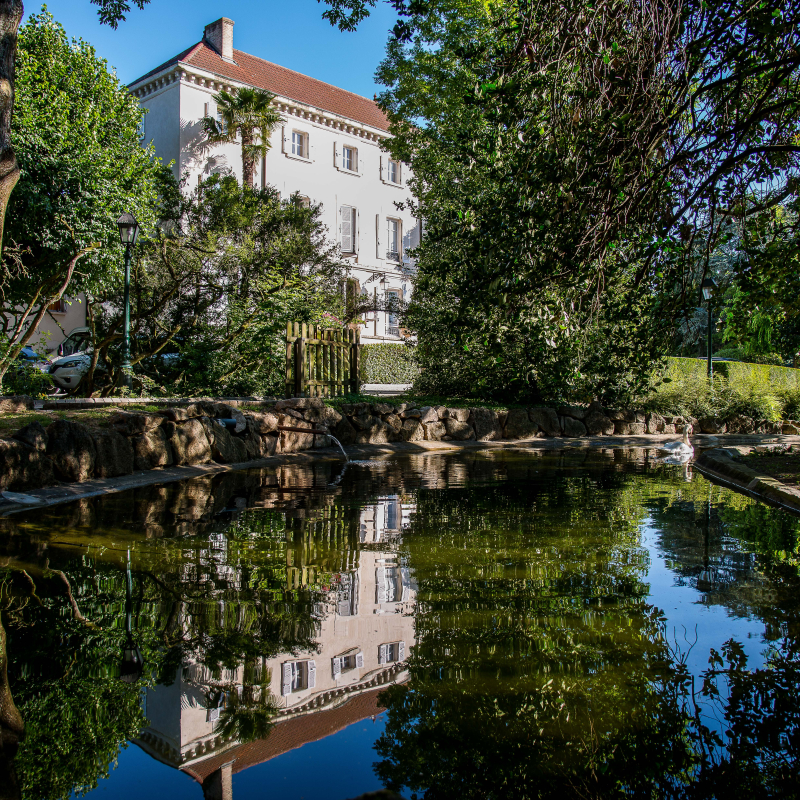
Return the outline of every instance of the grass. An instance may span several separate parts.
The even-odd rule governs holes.
[[[155,412],[159,410],[156,406],[140,405],[142,406],[108,407],[94,409],[60,410],[37,410],[18,413],[8,413],[0,415],[0,438],[10,438],[16,431],[33,422],[38,422],[45,428],[55,421],[61,419],[77,422],[90,427],[103,428],[108,426],[111,415],[121,410],[129,411],[131,410]]]

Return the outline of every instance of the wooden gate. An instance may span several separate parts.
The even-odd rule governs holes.
[[[333,330],[290,321],[287,325],[286,344],[286,368],[285,391],[287,397],[331,397],[358,393],[360,386],[359,378],[360,358],[360,331],[351,329]]]

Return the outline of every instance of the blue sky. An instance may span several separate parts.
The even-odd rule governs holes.
[[[374,71],[382,59],[389,30],[397,18],[388,3],[380,2],[356,33],[342,33],[320,17],[326,6],[314,0],[159,0],[152,0],[142,11],[134,8],[116,31],[99,24],[96,7],[87,0],[49,0],[47,8],[71,36],[83,38],[94,45],[99,55],[116,68],[120,79],[127,84],[201,39],[204,26],[222,16],[235,20],[233,47],[368,97],[381,90],[374,80]],[[26,17],[41,10],[41,2],[25,0]]]

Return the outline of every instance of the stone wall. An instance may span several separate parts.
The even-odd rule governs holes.
[[[53,484],[121,476],[161,467],[210,463],[236,464],[276,455],[331,446],[331,436],[313,431],[328,431],[344,444],[378,444],[394,442],[520,440],[553,437],[680,434],[688,421],[698,433],[773,433],[800,434],[800,422],[774,423],[736,416],[726,420],[666,417],[653,413],[607,409],[600,405],[518,408],[506,410],[453,408],[383,403],[343,404],[339,412],[317,399],[287,399],[237,407],[230,403],[205,400],[149,413],[118,411],[110,415],[108,427],[98,429],[67,420],[57,420],[46,428],[34,421],[6,439],[0,439],[0,490],[24,491]],[[9,399],[9,406],[25,406],[19,398]]]

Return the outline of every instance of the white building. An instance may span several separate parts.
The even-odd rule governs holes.
[[[276,107],[282,112],[285,122],[272,133],[271,148],[256,170],[255,186],[274,185],[285,198],[296,192],[311,202],[323,204],[323,219],[351,266],[348,274],[357,280],[361,291],[378,301],[393,295],[402,300],[410,297],[413,266],[406,251],[418,243],[419,223],[408,211],[399,211],[395,204],[407,199],[407,165],[391,160],[379,145],[388,137],[388,120],[375,103],[371,100],[234,49],[232,21],[224,17],[205,27],[203,39],[129,85],[147,112],[144,121],[143,141],[153,142],[157,154],[167,163],[173,160],[176,177],[187,175],[190,187],[214,173],[232,174],[242,181],[241,146],[237,143],[210,146],[203,141],[202,118],[217,115],[213,95],[224,89],[230,91],[249,86],[274,93]],[[401,337],[396,316],[382,312],[368,314],[362,332],[362,342],[396,341]]]

